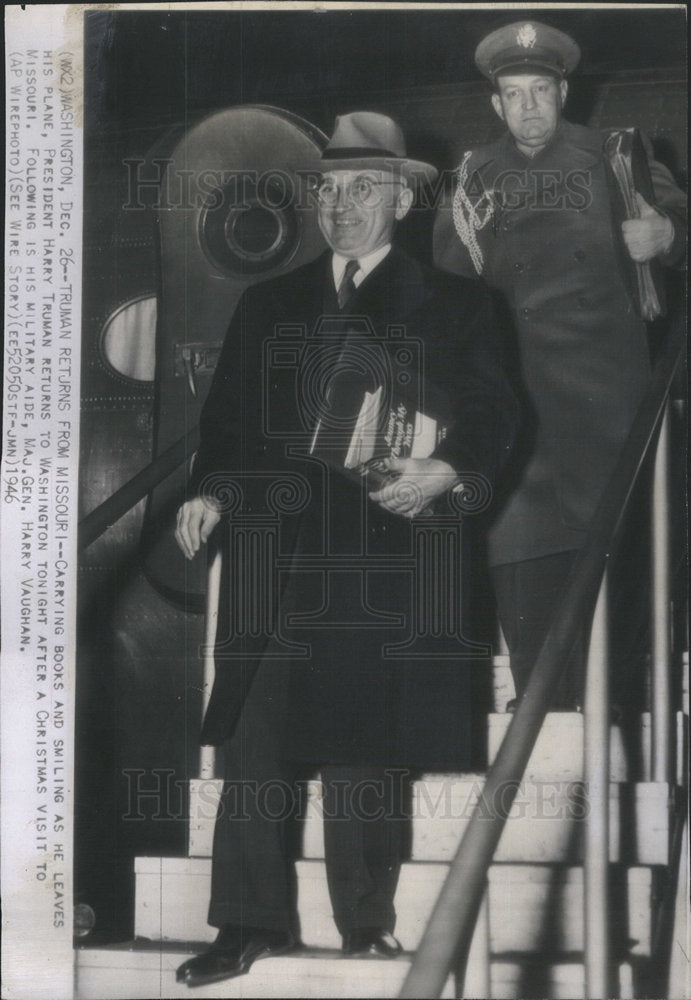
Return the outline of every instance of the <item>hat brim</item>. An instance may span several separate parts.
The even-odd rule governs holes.
[[[561,77],[568,76],[577,66],[581,55],[579,47],[573,39],[554,29],[549,29],[543,42],[531,46],[527,48],[519,44],[503,42],[498,48],[497,37],[502,35],[507,29],[501,29],[486,37],[478,46],[475,53],[475,64],[482,74],[492,81],[501,73],[521,71],[533,67],[549,71]],[[547,30],[542,26],[542,31]]]
[[[376,156],[372,157],[322,158],[318,161],[317,168],[320,173],[326,173],[336,170],[383,170],[401,174],[410,183],[415,183],[420,177],[430,183],[438,177],[438,170],[433,166],[424,162],[405,158]]]
[[[564,67],[558,66],[552,62],[533,57],[526,57],[524,58],[518,58],[514,61],[510,61],[502,65],[497,70],[482,71],[487,78],[493,81],[503,75],[517,75],[521,73],[528,73],[535,70],[547,72],[551,75],[563,80],[571,70]]]

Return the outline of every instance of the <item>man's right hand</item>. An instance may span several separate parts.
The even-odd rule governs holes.
[[[221,514],[210,502],[201,497],[197,497],[187,502],[180,507],[177,514],[177,525],[175,533],[176,542],[187,559],[191,560],[199,550],[202,544],[207,542],[210,535],[221,519]]]

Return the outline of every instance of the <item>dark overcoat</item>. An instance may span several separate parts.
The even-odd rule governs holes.
[[[219,743],[231,734],[256,666],[265,656],[282,662],[290,672],[290,756],[319,762],[462,767],[467,761],[468,721],[467,660],[449,654],[428,660],[383,652],[387,645],[402,644],[414,632],[413,605],[419,598],[413,546],[415,523],[385,511],[367,497],[365,488],[308,455],[326,370],[318,367],[319,356],[332,357],[348,324],[339,319],[330,335],[324,317],[337,313],[329,253],[311,264],[246,291],[237,307],[202,415],[201,441],[190,486],[191,493],[212,493],[237,501],[237,483],[244,498],[225,525],[226,549],[216,648],[216,679],[202,733],[202,742]],[[424,267],[394,247],[359,287],[348,309],[357,330],[368,328],[365,347],[388,350],[421,358],[426,380],[453,402],[453,424],[434,454],[461,472],[474,471],[492,483],[507,458],[517,423],[517,405],[504,374],[502,339],[486,292],[479,282],[462,281]],[[280,566],[273,583],[259,581],[262,556],[246,561],[242,573],[271,591],[279,604],[265,642],[251,626],[231,622],[243,583],[233,571],[254,543],[237,541],[242,524],[264,526]],[[280,530],[271,536],[271,518],[280,510]]]
[[[627,280],[628,272],[620,226],[613,210],[613,191],[603,152],[604,133],[562,121],[552,141],[531,160],[521,153],[508,133],[495,143],[468,152],[463,168],[468,201],[476,210],[475,263],[458,234],[449,203],[439,210],[435,225],[435,261],[440,268],[465,276],[479,273],[499,295],[515,327],[519,379],[526,394],[526,417],[521,443],[515,450],[515,484],[489,533],[491,563],[512,563],[582,546],[588,525],[626,437],[651,376],[645,323],[637,316]],[[665,262],[672,263],[684,252],[685,198],[664,166],[649,159],[656,204],[675,223],[675,240]]]

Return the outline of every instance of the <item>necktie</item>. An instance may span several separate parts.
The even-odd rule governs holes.
[[[355,273],[359,268],[358,260],[350,259],[346,264],[343,276],[338,291],[337,295],[339,310],[342,312],[356,290],[353,278]]]

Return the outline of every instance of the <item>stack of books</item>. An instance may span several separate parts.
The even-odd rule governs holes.
[[[366,477],[368,490],[378,489],[391,475],[387,466],[387,458],[428,458],[446,436],[450,421],[442,416],[445,401],[436,393],[436,407],[425,413],[413,399],[413,394],[381,385],[372,390],[351,377],[336,377],[331,382],[328,396],[329,410],[318,419],[311,441],[310,454],[322,459],[351,478],[361,480]]]

